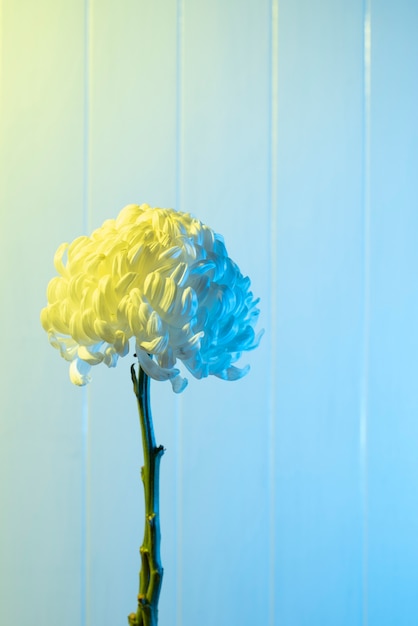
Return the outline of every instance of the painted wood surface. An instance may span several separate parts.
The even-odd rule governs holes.
[[[46,285],[54,270],[52,260],[58,242],[73,239],[83,229],[84,61],[84,7],[81,2],[61,3],[42,0],[36,3],[3,1],[1,5],[1,21],[0,198],[1,300],[0,315],[3,340],[0,427],[0,623],[7,624],[29,621],[39,624],[53,624],[62,619],[63,624],[80,624],[83,618],[83,564],[82,469],[83,465],[82,414],[83,394],[70,385],[65,361],[51,359],[51,351],[39,321],[40,310],[45,304]]]
[[[418,335],[415,322],[418,304],[418,295],[415,277],[418,260],[417,231],[418,209],[418,181],[416,176],[418,157],[418,92],[417,69],[418,47],[416,28],[418,24],[418,8],[415,3],[404,1],[395,6],[387,3],[373,4],[371,18],[370,186],[369,315],[369,380],[368,413],[369,417],[368,458],[368,596],[370,623],[409,625],[418,620],[418,608],[415,600],[418,572],[417,568],[418,490],[418,458],[416,453],[418,442],[418,401],[416,384]]]
[[[279,5],[278,46],[277,169],[275,173],[277,222],[276,313],[275,318],[277,342],[275,434],[275,623],[306,625],[360,624],[362,617],[362,556],[363,514],[361,492],[363,478],[359,452],[361,386],[363,350],[364,266],[363,143],[363,11],[361,2],[347,3],[326,2]]]
[[[38,321],[57,246],[97,227],[131,201],[191,212],[224,236],[228,250],[261,298],[260,326],[266,331],[258,350],[242,357],[252,372],[242,381],[194,380],[180,397],[163,383],[151,383],[156,437],[166,448],[161,470],[162,559],[165,570],[160,609],[160,626],[254,626],[408,626],[416,623],[418,495],[416,361],[417,175],[418,140],[417,9],[414,2],[362,2],[287,0],[154,0],[1,1],[0,146],[1,273],[3,368],[0,414],[0,624],[30,621],[45,626],[121,626],[135,606],[142,526],[141,443],[127,356],[114,370],[95,368],[88,390],[75,389],[68,380],[67,365],[50,347]]]

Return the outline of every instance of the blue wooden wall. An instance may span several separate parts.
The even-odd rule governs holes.
[[[189,211],[224,235],[229,253],[252,280],[254,292],[261,297],[261,322],[266,331],[260,348],[247,356],[252,372],[236,384],[215,380],[193,381],[180,397],[163,383],[152,383],[156,439],[167,448],[162,463],[162,555],[165,572],[160,611],[160,626],[411,626],[418,624],[418,324],[418,4],[413,0],[76,0],[1,0],[0,5],[0,211],[2,369],[0,410],[0,623],[72,626],[122,626],[135,606],[142,526],[141,447],[127,356],[114,371],[95,367],[93,384],[82,391],[69,383],[66,363],[51,349],[39,321],[56,246],[98,226],[128,203],[146,203]]]

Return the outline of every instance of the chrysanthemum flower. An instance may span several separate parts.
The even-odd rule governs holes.
[[[111,367],[115,366],[119,357],[128,354],[130,338],[135,338],[135,349],[140,365],[148,375],[157,380],[171,380],[175,392],[183,391],[187,383],[175,366],[178,358],[197,379],[213,375],[229,380],[235,380],[246,374],[249,367],[241,369],[233,365],[244,351],[257,347],[261,334],[256,338],[254,328],[259,312],[251,291],[249,278],[242,276],[238,267],[228,256],[222,237],[190,215],[169,209],[154,208],[145,205],[127,205],[115,220],[108,220],[89,237],[83,236],[59,246],[53,262],[59,275],[50,281],[47,291],[48,305],[41,311],[41,321],[51,343],[70,364],[70,378],[74,384],[83,385],[90,381],[89,373],[92,366],[102,362]]]

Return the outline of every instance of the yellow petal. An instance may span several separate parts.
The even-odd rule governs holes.
[[[65,242],[60,245],[57,250],[54,256],[54,265],[58,273],[64,276],[66,274],[66,270],[65,266],[63,262],[63,257],[64,253],[68,250],[69,244]]]

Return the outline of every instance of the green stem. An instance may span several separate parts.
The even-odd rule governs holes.
[[[140,549],[141,561],[141,568],[139,576],[138,612],[129,614],[128,621],[130,626],[158,626],[158,602],[162,581],[163,571],[160,558],[159,490],[159,473],[160,461],[165,449],[161,446],[156,447],[150,404],[150,382],[149,377],[139,365],[139,374],[137,378],[134,365],[131,366],[131,373],[135,394],[137,398],[141,429],[144,460],[144,464],[141,470],[141,477],[144,485],[145,507],[145,523],[143,544]]]

